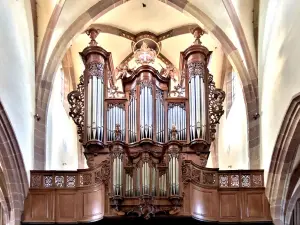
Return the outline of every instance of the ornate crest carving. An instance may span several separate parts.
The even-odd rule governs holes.
[[[90,77],[94,76],[100,78],[102,81],[103,83],[103,79],[104,75],[103,72],[104,68],[104,64],[103,63],[95,62],[91,62],[86,65],[89,79],[90,79]]]
[[[70,110],[69,114],[72,119],[77,126],[77,132],[79,136],[79,141],[82,142],[83,129],[84,123],[84,80],[83,76],[80,76],[80,81],[78,85],[77,86],[77,90],[70,92],[67,97],[68,101],[70,105]]]
[[[213,76],[210,74],[208,78],[208,90],[209,90],[208,94],[209,104],[208,108],[210,124],[210,131],[211,141],[215,140],[216,126],[218,124],[220,119],[224,112],[222,103],[223,104],[225,97],[225,93],[223,90],[215,88],[215,83],[213,80]]]
[[[191,79],[192,78],[196,76],[199,76],[203,78],[206,69],[205,64],[206,63],[202,62],[196,61],[198,62],[192,62],[188,64],[189,78],[190,81]]]
[[[99,167],[95,172],[95,183],[102,183],[106,185],[108,185],[110,177],[110,161],[108,160],[104,160],[99,166]]]
[[[176,69],[173,65],[169,64],[168,65],[167,63],[166,68],[162,68],[160,72],[161,75],[165,77],[170,78],[175,82],[176,82],[176,81],[175,77],[177,73],[178,73]]]
[[[148,47],[147,43],[143,41],[142,45],[141,45],[140,49],[138,49],[134,52],[134,56],[136,61],[136,63],[141,64],[147,64],[154,63],[156,56],[156,51]]]

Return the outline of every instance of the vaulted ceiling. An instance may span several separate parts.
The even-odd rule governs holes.
[[[105,49],[112,53],[114,65],[117,66],[132,52],[131,47],[131,40],[123,36],[124,33],[133,36],[141,32],[146,31],[153,33],[156,35],[167,33],[170,37],[161,41],[161,52],[174,66],[179,67],[179,62],[180,52],[184,50],[191,45],[194,39],[192,34],[189,31],[190,27],[197,26],[196,20],[190,16],[185,15],[179,11],[158,1],[146,0],[142,1],[138,0],[134,0],[120,6],[108,12],[93,22],[89,27],[98,27],[102,32],[97,38],[98,43]],[[223,58],[224,54],[219,42],[209,33],[202,37],[203,45],[213,52],[210,65],[210,70],[213,75],[218,86],[220,82]],[[73,39],[71,48],[73,63],[74,61],[75,74],[77,78],[81,75],[84,68],[78,53],[89,44],[89,38],[84,32]]]

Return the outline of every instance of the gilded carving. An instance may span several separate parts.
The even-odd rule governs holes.
[[[239,187],[239,175],[231,175],[230,178],[231,181],[230,184],[231,187]]]
[[[229,187],[229,179],[228,175],[219,175],[219,186],[222,187]]]
[[[41,182],[42,176],[40,175],[31,175],[31,187],[33,188],[37,188],[41,187]]]
[[[208,107],[210,126],[210,137],[211,141],[215,140],[216,126],[219,122],[220,119],[224,112],[223,107],[223,103],[225,99],[225,93],[223,90],[215,88],[215,83],[213,80],[213,76],[209,73],[208,80],[208,95],[209,103]]]
[[[53,186],[53,179],[52,175],[44,175],[44,186],[45,188],[49,188]]]
[[[241,178],[241,186],[244,187],[250,187],[251,185],[250,179],[250,175],[242,175]]]
[[[80,186],[87,186],[92,184],[92,174],[90,173],[86,173],[84,174],[80,174]]]
[[[70,105],[70,110],[69,114],[70,116],[73,120],[77,127],[77,133],[79,136],[79,141],[82,142],[83,129],[84,125],[84,80],[83,76],[80,76],[80,81],[78,85],[77,86],[77,90],[70,92],[67,97],[68,101]]]
[[[90,80],[92,76],[99,78],[102,80],[103,83],[103,76],[104,76],[103,72],[104,68],[104,64],[103,63],[95,62],[91,62],[86,65],[89,77]]]
[[[74,188],[76,185],[76,176],[67,175],[66,178],[66,187],[69,188]]]
[[[109,180],[110,176],[110,161],[108,160],[104,160],[99,166],[101,167],[99,168],[95,171],[95,183],[102,183],[106,185],[108,185]]]
[[[56,187],[61,187],[59,188],[64,187],[64,176],[55,176],[55,183]]]
[[[214,173],[207,172],[203,172],[203,184],[212,185],[214,185],[216,182],[216,174]]]
[[[204,75],[206,70],[206,67],[204,62],[200,62],[198,61],[196,62],[192,62],[188,64],[189,77],[189,81],[190,80],[196,76],[200,76],[202,79]]]
[[[262,187],[263,185],[262,179],[262,175],[255,175],[255,173],[252,177],[253,181],[253,185],[257,187]]]

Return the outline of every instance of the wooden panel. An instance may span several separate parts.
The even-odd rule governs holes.
[[[54,220],[53,209],[53,193],[50,191],[44,191],[38,190],[40,191],[31,191],[28,195],[27,199],[25,201],[25,205],[28,210],[27,209],[25,214],[24,212],[24,216],[25,220],[36,222],[34,221],[50,222]]]
[[[78,203],[78,210],[80,211],[78,215],[79,217],[79,221],[89,221],[98,220],[102,218],[104,214],[104,198],[105,200],[104,193],[104,187],[102,184],[101,186],[94,188],[95,189],[81,191],[80,196],[80,200]]]
[[[56,221],[59,222],[69,222],[76,221],[76,193],[74,192],[58,192],[56,195]]]
[[[237,191],[225,191],[219,193],[220,211],[220,221],[239,221],[240,219],[240,202],[239,195]]]
[[[265,216],[265,200],[264,202],[265,195],[263,191],[245,191],[244,194],[243,198],[244,202],[243,213],[245,221],[246,220],[258,220],[262,219],[263,220]]]
[[[218,200],[217,192],[216,190],[200,188],[201,187],[196,187],[195,185],[191,185],[191,209],[192,215],[198,218],[199,219],[207,220],[211,220],[215,221],[218,220],[218,207],[215,207],[219,205]]]

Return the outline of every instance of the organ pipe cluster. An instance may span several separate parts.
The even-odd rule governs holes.
[[[133,71],[123,66],[121,79],[124,97],[118,98],[109,96],[111,89],[120,91],[114,85],[112,59],[111,54],[97,45],[96,38],[99,31],[91,29],[87,32],[91,39],[90,46],[86,47],[80,54],[85,66],[83,80],[79,90],[70,93],[71,114],[79,129],[86,155],[88,160],[92,159],[97,164],[109,151],[111,162],[110,181],[111,197],[117,209],[123,199],[145,196],[167,198],[178,207],[181,197],[182,190],[181,181],[181,174],[182,152],[192,152],[209,154],[209,147],[214,138],[215,128],[223,112],[222,105],[224,98],[224,92],[216,88],[207,67],[211,52],[206,47],[202,46],[196,28],[193,33],[196,39],[193,45],[181,53],[181,61],[179,70],[185,75],[180,78],[180,84],[175,86],[186,93],[173,98],[170,78],[174,77],[175,69],[172,70],[172,76],[167,74],[165,69],[163,75],[150,65],[142,65]]]

